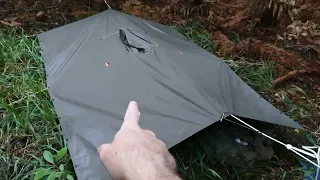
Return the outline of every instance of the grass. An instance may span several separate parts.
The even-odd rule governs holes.
[[[197,23],[187,23],[189,24],[185,24],[179,25],[175,27],[174,28],[179,32],[207,51],[212,53],[213,52],[215,48],[209,32],[201,25]]]
[[[289,114],[290,114],[292,118],[298,121],[301,119],[309,118],[313,116],[314,113],[316,113],[316,106],[311,97],[309,97],[305,91],[297,86],[293,85],[292,85],[281,91],[279,93],[283,100],[286,105],[287,105],[284,110],[285,111]],[[292,96],[296,96],[301,97],[296,100],[296,101],[292,100]],[[300,103],[295,102],[299,100]]]
[[[5,171],[7,175],[1,174],[8,179],[28,179],[32,177],[32,172],[40,167],[41,154],[44,150],[49,149],[49,145],[56,149],[60,149],[65,146],[61,131],[47,91],[45,79],[45,72],[38,42],[34,36],[24,35],[22,29],[8,29],[0,31],[0,66],[1,76],[0,91],[1,95],[0,106],[1,119],[0,124],[0,143],[3,148],[0,149],[0,159],[5,166],[1,166],[1,171]],[[31,156],[40,157],[38,160]]]
[[[11,179],[15,180],[26,179],[33,179],[35,174],[49,176],[53,173],[57,177],[64,179],[74,175],[70,158],[67,153],[63,158],[59,159],[57,154],[66,146],[57,117],[55,113],[47,91],[43,61],[40,54],[40,49],[37,39],[33,36],[25,35],[21,29],[4,29],[0,31],[0,93],[1,97],[0,102],[0,179]],[[199,133],[176,146],[170,150],[176,158],[180,173],[186,180],[205,179],[250,179],[258,177],[264,173],[275,173],[275,164],[280,162],[265,162],[259,163],[253,166],[243,167],[235,167],[224,164],[214,152],[214,148],[207,143],[209,137]],[[260,92],[270,91],[272,89],[271,82],[275,73],[272,63],[251,63],[244,61],[224,60],[240,77],[256,90]],[[210,35],[200,24],[188,24],[176,27],[180,32],[211,53],[216,49]],[[291,100],[289,95],[284,100],[286,104],[286,111],[292,116],[298,119],[311,112],[311,105],[307,104],[298,104]],[[295,167],[288,170],[279,170],[276,177],[284,177],[288,179],[299,176],[296,174],[301,174],[301,170]],[[241,37],[235,36],[235,42]],[[284,90],[287,94],[290,90]]]
[[[271,83],[273,79],[274,73],[274,67],[273,63],[268,62],[266,63],[251,63],[243,61],[224,60],[230,66],[232,70],[238,74],[245,82],[258,92],[262,93],[263,92],[270,90],[272,88],[272,84]]]

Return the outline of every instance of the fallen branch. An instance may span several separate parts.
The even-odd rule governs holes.
[[[0,24],[1,24],[13,27],[15,26],[19,26],[22,25],[19,21],[18,23],[15,19],[17,18],[11,18],[13,19],[8,19],[0,20]]]
[[[301,74],[307,73],[307,71],[305,70],[294,70],[289,72],[283,76],[279,77],[273,81],[272,80],[272,85],[275,86],[276,86],[281,83],[297,76]]]
[[[299,70],[294,70],[289,72],[283,76],[279,77],[273,81],[272,80],[272,84],[274,87],[283,82],[293,78],[299,75],[308,73],[309,74],[313,73],[318,74],[320,74],[320,68],[312,68],[314,69],[305,70],[307,69]]]

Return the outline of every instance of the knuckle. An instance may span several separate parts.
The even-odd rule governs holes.
[[[163,141],[159,140],[157,141],[159,141],[159,145],[161,145],[161,147],[167,150],[167,146],[166,145]]]
[[[176,161],[172,155],[170,154],[169,158],[168,156],[168,161],[171,166],[175,168],[176,166]]]
[[[100,159],[105,159],[107,155],[111,153],[109,153],[110,151],[110,144],[104,144],[100,146],[98,150],[98,154]]]
[[[144,130],[145,133],[153,136],[156,136],[154,132],[151,131],[146,129],[147,130]]]

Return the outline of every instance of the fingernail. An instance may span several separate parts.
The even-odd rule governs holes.
[[[137,106],[137,103],[135,101],[131,101],[129,104],[129,106]]]

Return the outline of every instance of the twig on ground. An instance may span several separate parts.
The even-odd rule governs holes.
[[[298,75],[303,74],[307,72],[306,70],[294,70],[289,72],[283,76],[279,77],[272,82],[272,85],[275,86],[276,86],[281,83],[292,78],[297,76]]]
[[[112,9],[109,4],[108,4],[106,0],[104,0],[105,4],[107,5],[109,9]]]
[[[320,74],[320,69],[318,68],[313,68],[315,69],[311,69],[305,70],[307,69],[299,70],[293,70],[289,72],[283,76],[279,77],[272,82],[272,84],[274,87],[283,82],[293,78],[299,75],[306,74],[306,73],[310,74],[311,73]]]

